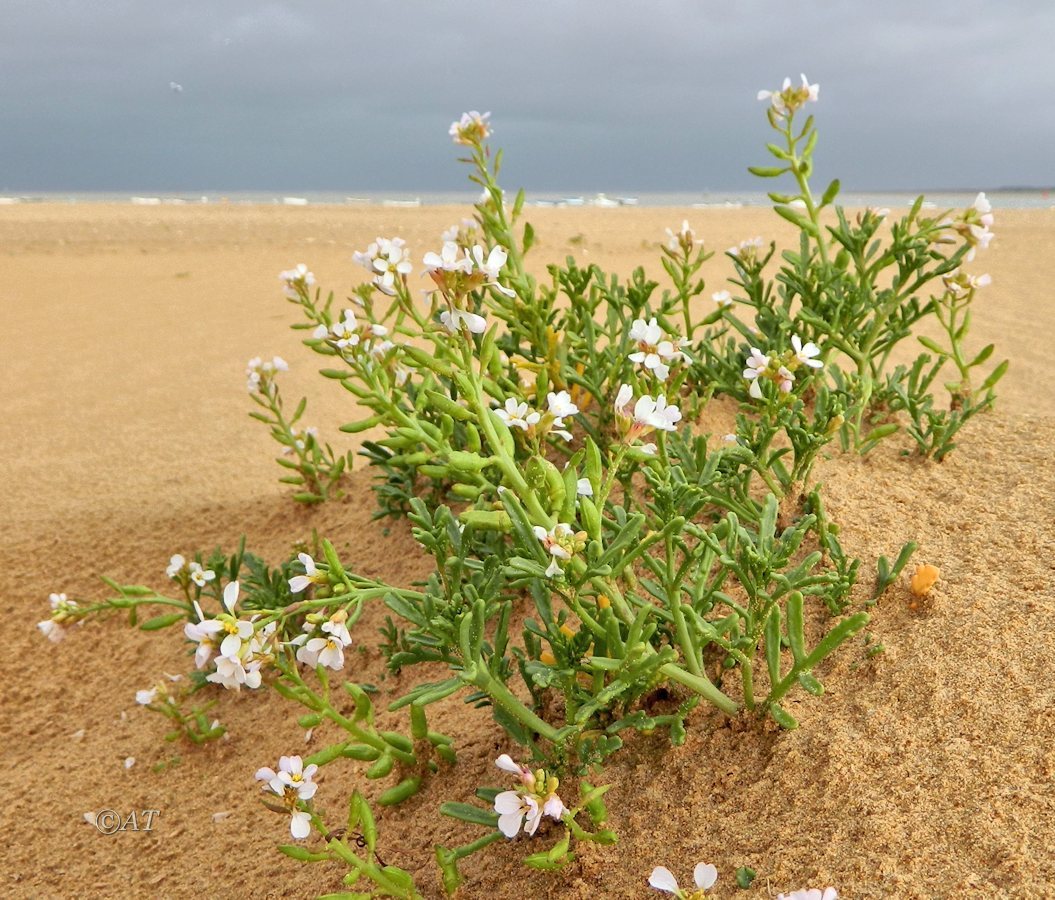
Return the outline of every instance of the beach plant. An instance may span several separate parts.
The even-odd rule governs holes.
[[[705,310],[703,267],[711,256],[686,221],[660,248],[668,289],[639,269],[624,279],[569,258],[538,280],[524,265],[535,241],[522,190],[509,204],[498,182],[503,154],[491,151],[489,114],[465,113],[449,130],[482,194],[472,212],[416,264],[404,240],[379,237],[354,257],[371,275],[340,304],[302,264],[280,275],[308,348],[326,359],[321,374],[351,393],[365,414],[340,430],[370,436],[361,449],[374,471],[379,515],[404,516],[434,571],[411,588],[360,575],[322,538],[272,567],[247,552],[172,559],[167,572],[177,596],[107,580],[116,596],[88,604],[52,594],[52,615],[39,626],[53,640],[74,622],[109,611],[164,607],[138,627],[153,631],[180,624],[195,658],[189,690],[270,688],[299,707],[300,728],[337,727],[340,738],[304,759],[289,756],[259,774],[269,806],[288,815],[293,838],[323,837],[323,848],[283,847],[301,861],[338,860],[349,867],[348,886],[366,877],[375,896],[418,897],[409,874],[379,861],[370,806],[355,792],[345,829],[332,832],[314,806],[316,772],[339,761],[365,764],[365,778],[387,780],[375,802],[399,804],[455,759],[452,739],[428,728],[426,707],[454,696],[489,713],[523,763],[504,753],[495,763],[519,781],[514,790],[479,789],[488,809],[454,799],[441,811],[488,832],[460,848],[435,850],[444,885],[452,892],[461,881],[458,861],[502,839],[530,842],[539,830],[562,829],[557,843],[524,859],[532,868],[558,869],[574,858],[576,841],[613,842],[600,789],[580,779],[578,804],[567,808],[558,787],[596,771],[635,734],[661,732],[680,745],[695,721],[726,717],[796,728],[785,700],[793,690],[820,697],[823,663],[871,621],[866,609],[898,578],[916,546],[909,541],[893,562],[881,556],[871,599],[855,594],[862,562],[845,552],[814,477],[817,460],[840,449],[867,452],[905,427],[920,453],[942,460],[968,418],[990,407],[1006,362],[972,384],[994,351],[965,352],[972,299],[988,279],[962,269],[991,239],[992,213],[983,194],[964,212],[925,216],[922,198],[897,222],[883,209],[850,214],[836,205],[837,180],[816,199],[810,185],[817,134],[812,117],[797,116],[820,92],[804,78],[759,95],[780,141],[768,146],[778,165],[751,168],[761,178],[791,177],[794,193],[771,193],[777,214],[798,229],[797,245],[777,256],[776,244],[752,237],[725,252],[733,274]],[[351,463],[299,426],[305,402],[287,417],[275,380],[286,364],[278,358],[249,363],[249,393],[286,454],[296,499],[313,503],[338,495]],[[386,698],[390,714],[407,709],[407,732],[377,728],[372,685],[358,682],[349,651],[356,625],[369,604],[386,608],[382,647],[389,669],[413,673],[404,695]],[[193,742],[219,735],[202,708],[183,715],[159,687],[145,705],[164,714]],[[938,323],[947,343],[916,335],[929,352],[907,367],[896,352],[924,320]],[[720,397],[737,406],[734,432],[716,436],[696,426]],[[931,392],[949,366],[956,370],[942,402]],[[680,891],[668,871],[657,888]],[[424,304],[410,279],[426,283]]]
[[[302,397],[291,414],[286,412],[276,378],[279,372],[288,371],[288,364],[279,356],[267,361],[257,357],[248,361],[246,372],[249,396],[260,409],[249,413],[251,417],[269,426],[272,436],[282,447],[282,454],[275,462],[290,472],[279,479],[280,483],[294,485],[293,499],[303,503],[319,503],[329,498],[341,496],[341,483],[352,467],[352,453],[337,455],[329,445],[319,442],[317,427],[298,425],[306,409],[307,399]],[[313,277],[310,272],[299,272],[303,265],[294,270],[282,273],[288,292],[290,283],[308,284]]]

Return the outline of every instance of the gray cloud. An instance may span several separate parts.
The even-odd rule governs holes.
[[[1051,183],[1050,153],[1055,127],[1046,99],[1055,95],[1055,6],[1033,2],[889,1],[882,6],[842,0],[820,3],[571,0],[353,3],[341,2],[48,2],[8,2],[0,42],[0,188],[28,190],[397,190],[452,189],[464,185],[445,128],[465,108],[493,110],[497,142],[507,147],[507,182],[539,190],[687,190],[756,187],[743,167],[765,161],[761,147],[769,135],[755,92],[802,70],[821,84],[819,169],[858,189]]]

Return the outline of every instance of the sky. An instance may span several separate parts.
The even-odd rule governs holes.
[[[538,191],[703,191],[771,189],[746,173],[746,165],[769,163],[764,146],[771,136],[757,92],[803,72],[819,84],[817,178],[839,177],[849,190],[976,189],[1055,183],[1055,4],[1044,0],[886,0],[882,4],[842,1],[684,0],[304,0],[300,2],[220,0],[0,0],[0,191],[449,191],[467,186],[446,129],[465,110],[492,111],[493,143],[505,147],[504,185]]]

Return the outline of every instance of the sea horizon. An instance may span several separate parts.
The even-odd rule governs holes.
[[[350,189],[322,191],[235,191],[210,190],[190,191],[0,191],[0,204],[37,203],[130,203],[141,205],[231,204],[239,205],[334,206],[472,206],[480,195],[471,191],[415,191],[411,190],[359,191]],[[721,209],[771,206],[772,202],[763,191],[702,190],[698,191],[591,191],[577,192],[547,191],[527,192],[525,205],[531,207],[624,207]],[[910,207],[922,193],[930,207],[960,208],[971,204],[979,191],[964,189],[936,189],[932,190],[898,190],[848,191],[839,195],[840,204],[847,207]],[[1055,190],[1043,188],[999,188],[982,190],[995,208],[1055,208]]]

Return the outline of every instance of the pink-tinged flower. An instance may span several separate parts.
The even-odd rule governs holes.
[[[656,889],[673,894],[677,897],[682,898],[686,896],[679,887],[676,879],[668,868],[661,866],[656,866],[649,877],[649,885]],[[702,891],[708,890],[717,881],[718,873],[715,866],[701,862],[695,866],[693,875],[696,888]]]
[[[525,834],[534,835],[538,828],[543,814],[537,799],[531,795],[512,790],[499,793],[494,800],[494,809],[499,815],[499,830],[508,838],[513,838],[518,834],[522,826]]]
[[[743,377],[750,381],[756,381],[761,374],[769,367],[770,360],[768,356],[762,353],[760,349],[752,347],[751,352],[746,361],[746,366],[743,372]]]
[[[525,786],[533,787],[535,782],[534,774],[528,767],[520,765],[514,762],[508,754],[501,754],[495,761],[495,765],[500,769],[518,776]]]
[[[817,888],[809,889],[801,889],[793,891],[787,894],[782,893],[778,894],[777,900],[838,900],[838,893],[834,887],[828,887],[822,890]]]
[[[459,120],[452,123],[449,129],[449,134],[457,145],[478,146],[490,136],[492,132],[489,122],[491,112],[481,113],[475,110],[463,113]]]
[[[812,342],[807,342],[804,346],[801,339],[798,335],[793,335],[792,340],[795,356],[799,363],[812,368],[821,368],[823,364],[822,360],[816,359],[821,352],[819,347]]]
[[[776,381],[781,392],[786,393],[790,393],[793,387],[794,377],[793,373],[783,366],[780,366],[776,375]]]

